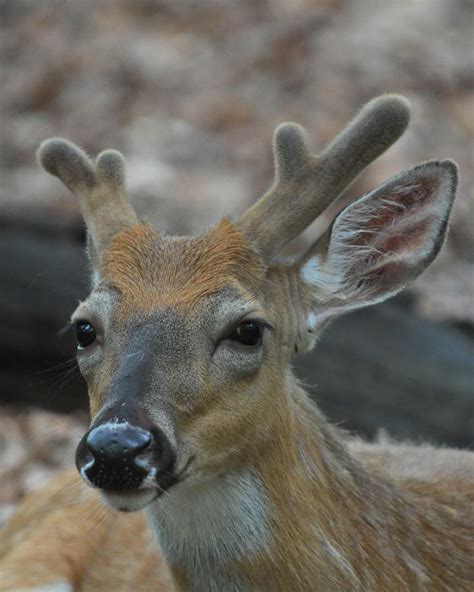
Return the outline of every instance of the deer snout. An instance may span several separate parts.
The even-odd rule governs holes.
[[[104,490],[115,491],[133,490],[139,488],[150,472],[145,454],[152,444],[153,439],[151,433],[139,427],[124,423],[106,423],[93,428],[85,437],[79,447],[77,456],[78,464],[82,465],[81,473],[93,485]]]
[[[174,464],[174,452],[168,439],[160,429],[156,428],[148,430],[125,421],[121,422],[114,421],[101,424],[91,429],[84,437],[78,447],[76,455],[76,464],[83,478],[92,485],[106,491],[128,491],[158,486],[160,490],[172,484],[174,480],[173,470]]]

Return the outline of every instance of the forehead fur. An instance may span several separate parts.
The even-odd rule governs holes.
[[[158,306],[191,306],[202,297],[212,294],[229,283],[240,281],[249,289],[256,288],[262,279],[263,265],[261,260],[252,249],[248,241],[227,219],[211,230],[200,237],[179,237],[161,236],[150,224],[139,224],[129,227],[115,236],[110,246],[103,254],[100,273],[101,277],[121,294],[121,299],[124,306],[129,306],[134,310],[150,310]]]

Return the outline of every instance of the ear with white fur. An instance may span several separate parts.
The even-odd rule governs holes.
[[[299,275],[305,306],[307,332],[317,334],[317,325],[330,318],[347,311],[380,302],[400,291],[418,277],[436,257],[444,241],[457,184],[457,166],[452,160],[427,162],[401,173],[346,207],[336,218],[331,228],[310,250],[299,264]]]

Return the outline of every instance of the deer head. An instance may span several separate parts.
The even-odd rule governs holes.
[[[290,122],[279,126],[274,134],[275,180],[273,187],[234,223],[226,220],[197,238],[166,236],[136,217],[125,196],[123,158],[117,151],[104,151],[93,162],[78,147],[63,139],[48,139],[39,149],[39,161],[46,170],[59,178],[78,198],[87,227],[95,283],[88,299],[80,304],[72,318],[76,328],[79,367],[88,384],[92,422],[77,451],[77,466],[87,483],[101,489],[107,502],[117,509],[139,510],[180,482],[197,483],[249,463],[281,427],[283,403],[291,389],[290,362],[296,351],[309,350],[328,321],[341,313],[381,301],[406,287],[434,260],[443,242],[457,182],[457,166],[449,160],[427,162],[401,173],[344,208],[308,252],[289,263],[278,262],[277,255],[341,194],[365,167],[389,147],[405,131],[409,118],[409,104],[401,97],[387,94],[368,103],[354,120],[317,156],[310,154],[302,128]]]

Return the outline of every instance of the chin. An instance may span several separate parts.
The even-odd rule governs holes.
[[[144,490],[129,491],[127,492],[101,491],[101,495],[104,502],[110,507],[115,510],[123,512],[134,512],[142,510],[152,502],[160,495],[157,489],[146,489]]]

